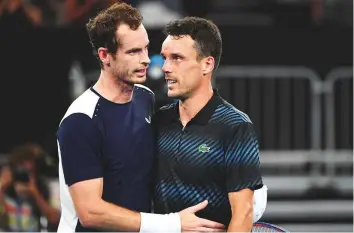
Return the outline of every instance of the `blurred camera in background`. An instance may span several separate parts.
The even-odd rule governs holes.
[[[50,156],[48,156],[41,146],[34,144],[24,144],[15,148],[9,153],[7,164],[1,169],[0,182],[0,189],[1,229],[7,231],[39,231],[56,229],[60,215],[58,208],[52,205],[51,196],[48,179],[56,169],[53,169],[53,165],[50,161]]]

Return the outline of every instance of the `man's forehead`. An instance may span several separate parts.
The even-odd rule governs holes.
[[[169,35],[165,40],[163,43],[162,48],[162,50],[180,50],[184,51],[195,48],[194,47],[194,40],[188,35],[177,36],[173,36]]]
[[[124,24],[118,26],[116,34],[118,38],[121,47],[122,46],[129,46],[127,47],[136,46],[144,46],[149,42],[147,33],[143,25],[140,25],[136,30],[132,30],[128,25]]]

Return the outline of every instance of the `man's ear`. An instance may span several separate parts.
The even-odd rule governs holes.
[[[212,56],[208,56],[208,57],[202,59],[202,69],[203,75],[206,75],[213,72],[215,64],[215,61],[213,57]]]
[[[102,63],[108,66],[109,66],[110,62],[110,58],[109,53],[107,48],[100,47],[98,50],[98,54],[100,59]]]

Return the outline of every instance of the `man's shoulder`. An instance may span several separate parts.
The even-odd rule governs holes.
[[[162,106],[158,109],[158,111],[163,112],[170,111],[174,109],[177,103],[175,100],[174,102],[166,104]]]
[[[153,91],[149,88],[146,86],[139,84],[135,84],[134,87],[134,92],[137,93],[138,96],[141,96],[145,98],[151,99],[153,102],[155,98],[155,95]]]
[[[139,103],[142,99],[142,103],[148,103],[151,107],[153,110],[155,103],[155,95],[153,91],[146,86],[139,84],[135,84],[134,87],[134,98],[135,100],[139,100]]]
[[[77,113],[85,115],[91,118],[93,117],[96,106],[98,103],[100,97],[96,94],[90,89],[88,89],[73,101],[66,112],[60,123],[62,123],[64,119],[65,119],[72,115]]]
[[[151,89],[144,85],[140,84],[135,84],[134,86],[137,91],[140,92],[144,92],[150,95],[154,95],[154,93]]]
[[[173,101],[173,102],[163,105],[157,109],[157,110],[154,115],[154,120],[155,122],[159,122],[159,124],[164,124],[168,122],[169,122],[169,120],[173,118],[176,111],[175,112],[175,108],[177,104],[177,102]]]
[[[171,101],[173,102],[164,105],[157,109],[159,110],[156,111],[156,115],[161,115],[170,114],[174,113],[176,105],[177,105],[178,101]]]
[[[244,112],[240,110],[233,105],[229,103],[225,100],[222,100],[222,102],[216,109],[214,113],[211,118],[211,122],[215,122],[228,125],[229,126],[236,126],[240,124],[252,124],[252,122],[249,116]]]

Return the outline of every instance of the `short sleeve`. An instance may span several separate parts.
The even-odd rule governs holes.
[[[77,182],[102,177],[103,175],[101,150],[102,136],[97,124],[87,115],[80,113],[76,113],[69,116],[63,120],[58,130],[58,148],[66,184],[69,186]]]
[[[247,188],[254,190],[259,188],[263,185],[261,176],[259,154],[259,149],[257,137],[253,127],[252,123],[245,122],[237,125],[232,129],[232,136],[229,138],[226,153],[226,185],[228,192],[231,192],[241,190]]]

